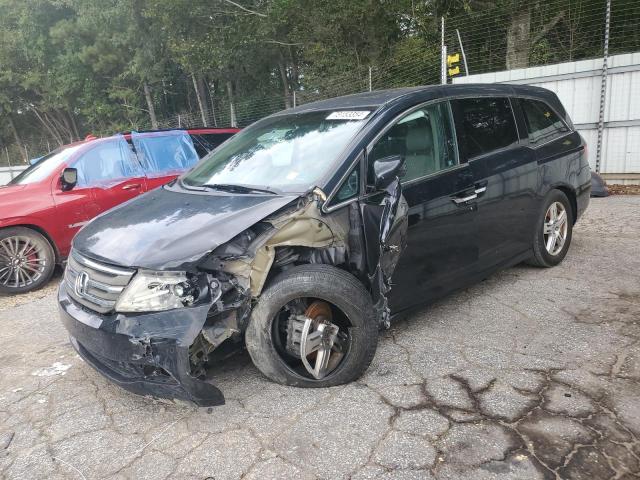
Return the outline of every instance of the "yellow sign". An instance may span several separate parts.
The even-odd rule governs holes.
[[[447,55],[447,64],[450,68],[454,63],[458,63],[460,61],[460,57],[459,53],[458,53],[451,55]]]
[[[456,68],[449,68],[448,71],[449,76],[452,76],[456,75],[460,73],[460,69],[459,66],[454,67]]]

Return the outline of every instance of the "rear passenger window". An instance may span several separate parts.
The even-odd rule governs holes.
[[[526,99],[520,99],[521,104],[525,117],[530,144],[541,144],[559,137],[569,131],[568,127],[548,105],[541,101]]]
[[[475,157],[516,144],[518,140],[518,135],[510,102],[508,98],[471,98],[469,99],[459,99],[451,101],[454,117],[460,157],[460,161],[467,161]]]

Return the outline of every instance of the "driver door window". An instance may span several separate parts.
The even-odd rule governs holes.
[[[128,144],[124,141],[111,141],[100,143],[86,153],[73,165],[78,171],[78,187],[86,187],[103,186],[121,180],[133,177],[142,176],[140,169]]]
[[[408,173],[402,178],[403,183],[426,176],[451,167],[457,165],[456,149],[453,139],[451,121],[447,102],[442,102],[437,104],[429,105],[407,114],[394,124],[378,141],[372,149],[368,157],[369,170],[371,174],[373,163],[378,159],[393,155],[402,155],[405,159]]]
[[[146,179],[134,153],[125,139],[121,138],[98,143],[80,157],[73,165],[78,171],[78,179],[77,190],[87,189],[91,194],[97,213],[105,211],[146,191]]]

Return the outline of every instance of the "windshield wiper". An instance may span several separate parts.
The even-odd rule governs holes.
[[[231,192],[234,193],[262,193],[274,195],[278,194],[272,190],[243,185],[235,184],[205,184],[200,186],[203,188],[212,189]]]

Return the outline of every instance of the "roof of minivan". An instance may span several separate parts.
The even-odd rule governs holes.
[[[368,108],[377,109],[391,103],[404,100],[410,102],[415,99],[419,101],[434,98],[444,97],[452,95],[463,95],[467,94],[476,95],[484,93],[491,94],[512,94],[529,95],[548,99],[553,93],[543,88],[524,85],[496,84],[458,84],[456,85],[434,85],[391,89],[360,93],[322,100],[302,105],[292,109],[284,110],[275,114],[276,115],[349,108]]]

